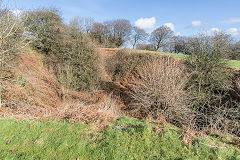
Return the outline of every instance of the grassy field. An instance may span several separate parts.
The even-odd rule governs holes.
[[[178,58],[186,59],[190,56],[182,54],[170,53],[166,53],[153,51],[139,50],[134,50],[138,52],[149,53],[157,53],[163,55],[171,55],[177,58]],[[235,69],[233,68],[240,69],[240,61],[238,60],[230,60],[228,61],[229,67]]]
[[[66,122],[57,122],[53,120],[44,122],[37,121],[9,120],[0,120],[0,159],[25,159],[57,159],[61,160],[72,159],[81,159],[86,160],[105,159],[110,160],[114,159],[118,160],[125,159],[148,159],[150,160],[159,159],[230,159],[228,160],[240,159],[240,150],[232,145],[227,144],[229,138],[222,139],[220,140],[213,135],[206,137],[201,137],[195,140],[190,148],[188,145],[183,143],[181,138],[182,130],[173,126],[166,126],[159,129],[160,133],[155,132],[155,126],[145,121],[126,117],[124,117],[112,123],[109,128],[99,134],[93,126],[81,124],[73,124]]]
[[[229,66],[232,68],[240,69],[240,61],[238,60],[230,60],[229,62]]]

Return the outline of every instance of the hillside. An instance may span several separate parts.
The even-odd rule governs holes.
[[[43,7],[38,7],[21,10],[17,9],[17,2],[0,0],[0,108],[0,159],[10,159],[23,160],[27,159],[52,160],[60,159],[65,160],[93,160],[97,159],[114,160],[156,160],[160,159],[173,160],[191,159],[230,160],[240,160],[240,44],[237,40],[238,28],[225,28],[225,31],[219,28],[210,28],[205,32],[191,33],[207,26],[207,21],[192,21],[179,22],[191,27],[183,33],[174,20],[164,24],[157,22],[157,17],[148,18],[144,16],[134,22],[123,18],[107,20],[108,15],[102,16],[105,21],[95,21],[101,17],[101,12],[109,9],[99,11],[99,6],[110,6],[100,2],[92,5],[93,2],[61,2],[57,3],[63,10],[47,6],[50,2],[44,2]],[[77,16],[78,9],[91,6],[89,12],[81,15],[99,14],[96,19]],[[119,7],[123,6],[125,12],[128,5],[118,3]],[[69,19],[74,13],[69,8],[74,9],[75,18]],[[24,6],[31,1],[19,3]],[[134,6],[141,3],[133,2]],[[71,12],[67,17],[65,12]],[[69,7],[73,3],[77,5]]]
[[[190,56],[182,54],[171,53],[167,53],[156,51],[140,50],[129,50],[129,52],[144,53],[154,54],[165,55],[165,56],[168,55],[173,56],[180,59],[186,59]],[[111,56],[115,54],[116,54],[119,49],[111,48],[100,48],[100,52],[101,51],[107,56]],[[240,61],[238,60],[230,60],[228,61],[229,67],[230,68],[240,70]]]
[[[87,117],[94,122],[98,121],[98,117],[104,117],[107,119],[115,119],[124,112],[124,114],[130,114],[120,109],[122,108],[126,108],[125,104],[126,104],[129,98],[127,88],[128,84],[127,79],[123,80],[124,79],[113,80],[114,77],[110,75],[103,69],[102,79],[103,87],[93,93],[71,91],[66,95],[67,99],[63,101],[63,92],[65,88],[58,82],[55,76],[43,63],[43,56],[29,48],[23,53],[19,54],[16,67],[11,72],[13,78],[6,89],[4,100],[7,101],[6,105],[0,108],[0,117],[4,118],[39,119],[61,118],[66,117],[72,120],[83,120]],[[98,51],[102,58],[101,62],[106,63],[107,58],[114,56],[120,50],[118,49],[102,48]],[[166,54],[158,52],[136,51],[129,50],[126,52],[137,54],[153,54],[166,56]],[[235,77],[238,79],[235,84],[236,91],[239,92],[240,87],[239,78],[239,71],[235,70]],[[171,55],[175,56],[175,54],[167,54]],[[88,114],[92,115],[93,117],[89,116]],[[105,105],[111,105],[110,107]]]
[[[43,63],[44,57],[40,54],[28,48],[25,52],[18,55],[16,67],[12,69],[11,74],[12,80],[6,89],[4,100],[6,104],[0,108],[0,146],[0,159],[7,159],[99,159],[143,159],[176,159],[180,158],[189,159],[238,159],[240,155],[239,145],[240,139],[231,135],[207,130],[199,132],[185,128],[181,129],[163,120],[157,121],[147,118],[148,120],[131,118],[124,116],[129,116],[141,118],[146,118],[143,114],[133,112],[127,106],[129,102],[129,82],[135,78],[132,74],[128,73],[125,77],[117,77],[107,74],[110,72],[104,71],[102,81],[103,86],[93,92],[84,92],[70,91],[63,97],[65,87],[58,82],[56,77],[51,70]],[[119,52],[119,49],[105,49],[101,48],[99,53],[102,58],[101,62],[106,63]],[[142,51],[127,52],[133,53],[142,55]],[[239,84],[236,84],[236,90],[240,89]],[[145,54],[158,54],[150,52]]]
[[[11,75],[13,76],[12,80],[9,82],[4,95],[4,101],[7,103],[0,108],[0,117],[3,118],[34,119],[50,119],[52,118],[63,119],[67,118],[68,120],[75,121],[83,121],[87,123],[100,121],[106,119],[110,120],[118,118],[118,115],[105,105],[109,105],[108,103],[114,103],[110,105],[115,105],[116,101],[111,102],[111,94],[101,90],[96,91],[92,94],[85,92],[81,92],[71,91],[64,97],[68,97],[63,101],[63,94],[64,86],[61,86],[54,75],[49,69],[44,66],[42,56],[36,52],[28,49],[23,53],[19,54],[17,58],[17,63],[16,67],[11,71]]]

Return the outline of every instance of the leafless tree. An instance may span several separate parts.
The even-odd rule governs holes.
[[[151,38],[150,40],[155,47],[155,50],[159,50],[161,48],[165,47],[169,41],[173,34],[173,31],[168,27],[166,26],[162,26],[154,30],[151,34]]]
[[[93,39],[94,40],[100,44],[105,47],[112,47],[110,48],[118,47],[122,46],[128,39],[129,41],[130,34],[131,36],[132,27],[129,21],[124,19],[118,19],[116,20],[106,21],[103,23],[93,23],[92,28],[91,26],[90,34]]]
[[[232,47],[234,43],[234,41],[231,35],[224,32],[217,32],[215,33],[214,33],[213,37],[214,43],[215,45],[219,45],[220,46],[215,46],[215,48],[219,47],[219,51],[217,49],[217,52],[221,52],[223,53],[223,58],[230,59],[232,52]]]
[[[187,47],[188,39],[187,37],[179,36],[173,36],[171,40],[171,51],[175,53],[178,53],[187,54]]]
[[[74,27],[79,29],[80,30],[84,33],[85,33],[89,34],[92,28],[94,23],[94,19],[92,18],[74,17],[76,18],[73,18],[70,22],[70,26],[74,26]]]
[[[26,44],[24,43],[26,39],[25,33],[25,29],[23,24],[23,20],[21,16],[19,15],[15,15],[10,11],[8,7],[6,7],[2,6],[2,2],[0,0],[0,108],[2,105],[2,99],[3,91],[6,85],[6,83],[9,79],[8,77],[3,74],[12,67],[14,58],[15,58],[17,54],[21,49],[25,47]]]
[[[93,39],[94,40],[99,44],[104,45],[102,46],[106,45],[107,29],[103,24],[95,22],[95,24],[94,22],[90,32],[90,35]]]
[[[116,41],[117,46],[121,46],[129,37],[130,36],[132,27],[129,21],[124,19],[117,19],[119,20],[115,20],[114,23],[114,36],[117,41],[117,43]]]
[[[133,32],[131,36],[131,41],[130,41],[132,45],[132,47],[134,50],[136,46],[139,42],[143,42],[145,39],[146,41],[146,39],[148,35],[144,30],[140,28],[135,26],[134,28],[133,26]]]
[[[236,60],[240,60],[240,41],[238,42],[237,42],[232,46],[232,50],[231,59]]]
[[[108,21],[104,22],[104,25],[106,29],[106,35],[105,33],[106,38],[109,42],[111,46],[109,47],[119,47],[123,45],[128,39],[131,33],[132,27],[129,21],[124,19],[116,19],[118,20]]]

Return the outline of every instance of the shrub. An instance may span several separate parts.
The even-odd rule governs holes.
[[[188,66],[188,68],[192,73],[192,77],[189,83],[189,87],[191,90],[191,97],[192,107],[196,114],[196,122],[198,128],[208,128],[208,127],[216,129],[226,129],[227,123],[231,126],[236,123],[240,124],[236,120],[237,116],[240,110],[240,106],[235,102],[229,94],[229,92],[232,88],[231,81],[231,75],[227,68],[228,67],[226,62],[224,59],[228,53],[228,49],[226,43],[220,32],[220,34],[215,35],[210,37],[210,36],[201,35],[198,38],[192,39],[189,51],[191,56]],[[230,125],[228,121],[230,121]]]
[[[57,77],[61,83],[65,85],[69,89],[74,89],[79,91],[82,90],[94,90],[99,84],[100,77],[100,73],[98,65],[100,65],[98,60],[99,60],[98,54],[95,49],[95,45],[92,43],[87,35],[83,34],[78,30],[77,32],[73,33],[73,29],[72,31],[70,27],[69,34],[65,37],[69,38],[68,43],[66,39],[62,42],[62,46],[64,46],[64,50],[57,54],[52,56],[55,58],[54,64],[55,68]],[[49,60],[52,61],[52,58]]]
[[[28,13],[28,17],[25,22],[25,25],[29,34],[29,37],[33,40],[31,44],[33,48],[34,48],[43,53],[48,54],[57,52],[59,49],[61,37],[61,31],[64,26],[60,15],[58,10],[54,8],[49,9],[47,8],[44,8],[33,11],[29,11]]]
[[[153,45],[151,44],[139,44],[138,46],[137,44],[137,49],[140,50],[144,50],[155,51],[155,49]]]
[[[140,66],[146,63],[148,59],[152,56],[144,53],[141,53],[133,52],[130,50],[122,49],[124,50],[119,50],[115,55],[107,59],[106,68],[106,72],[107,70],[108,74],[113,76],[113,78],[116,78],[117,76],[124,77],[126,74],[127,73],[133,70],[138,66]]]
[[[58,10],[54,9],[40,9],[40,10],[29,12],[30,16],[25,24],[33,40],[32,45],[34,48],[40,51],[44,54],[46,58],[45,63],[52,68],[60,83],[64,85],[67,93],[69,89],[81,90],[91,90],[97,87],[99,83],[98,58],[98,54],[95,50],[95,45],[91,41],[87,34],[82,32],[80,24],[80,21],[74,21],[69,25],[63,24],[61,17]]]
[[[190,125],[194,117],[194,114],[191,110],[188,105],[188,95],[185,89],[187,83],[190,76],[184,72],[185,66],[173,58],[169,57],[162,57],[158,56],[153,58],[148,62],[137,70],[135,78],[131,83],[130,93],[132,100],[130,105],[134,111],[140,112],[144,112],[145,114],[153,116],[155,118],[163,118],[177,125],[183,125],[187,126]]]

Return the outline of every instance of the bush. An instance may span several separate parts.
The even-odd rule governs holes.
[[[144,50],[155,51],[155,49],[153,45],[151,44],[139,44],[138,46],[137,44],[137,49],[140,50]]]
[[[223,59],[227,56],[228,50],[226,43],[221,34],[218,34],[211,37],[209,36],[202,35],[198,38],[192,39],[189,51],[191,56],[188,67],[192,74],[192,78],[189,82],[189,87],[191,90],[191,96],[192,108],[196,113],[196,126],[201,129],[203,128],[226,129],[227,131],[227,126],[233,126],[237,123],[239,127],[239,116],[237,121],[236,119],[240,110],[240,106],[235,102],[229,94],[229,91],[232,90],[231,79],[231,75],[227,67],[228,67],[226,61]]]
[[[53,8],[51,9],[46,8],[42,8],[37,10],[28,12],[28,17],[25,22],[25,25],[29,34],[30,34],[30,38],[33,40],[31,44],[33,48],[45,54],[49,54],[54,53],[58,51],[61,44],[61,30],[62,32],[64,26],[60,15],[58,10]]]
[[[183,125],[190,125],[194,117],[194,113],[189,108],[188,94],[185,90],[186,85],[190,77],[188,73],[185,73],[185,65],[171,57],[152,54],[132,52],[129,50],[120,50],[117,54],[109,58],[106,69],[109,74],[113,76],[113,80],[120,77],[124,81],[123,85],[128,89],[128,94],[130,99],[130,103],[126,104],[131,111],[132,111],[134,115],[147,116],[151,116],[155,118],[163,118],[168,120],[168,121],[180,126]]]
[[[153,58],[148,62],[137,70],[135,78],[131,83],[130,93],[132,100],[130,105],[134,111],[138,112],[142,112],[155,118],[162,118],[177,125],[182,125],[189,126],[194,118],[194,114],[189,107],[188,95],[185,88],[190,76],[184,72],[185,68],[183,64],[173,58],[169,57],[158,57]]]
[[[68,87],[69,88],[75,89],[79,91],[84,90],[93,90],[97,87],[98,87],[100,79],[100,74],[98,66],[99,65],[98,60],[99,60],[97,51],[94,48],[94,44],[91,43],[88,39],[89,38],[85,38],[81,39],[72,39],[72,43],[71,45],[70,52],[62,55],[57,55],[61,57],[56,57],[58,60],[56,64],[56,66],[57,76],[61,83]]]
[[[52,68],[60,83],[64,85],[67,93],[69,89],[81,90],[92,90],[99,85],[98,54],[95,50],[95,45],[91,41],[87,34],[82,32],[81,27],[78,21],[73,21],[70,26],[63,24],[60,14],[58,10],[54,9],[40,9],[40,10],[29,12],[30,15],[25,25],[26,25],[30,34],[33,38],[32,46],[46,55],[45,63]]]
[[[123,77],[127,74],[126,73],[130,72],[136,68],[138,66],[140,66],[144,64],[150,59],[151,55],[145,54],[146,53],[141,53],[133,52],[130,50],[122,49],[124,50],[119,50],[115,55],[107,59],[106,67],[105,68],[109,75],[113,76],[113,79],[117,77],[118,76]]]

